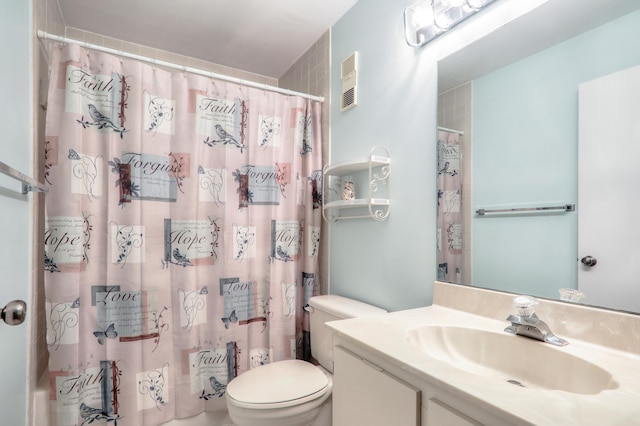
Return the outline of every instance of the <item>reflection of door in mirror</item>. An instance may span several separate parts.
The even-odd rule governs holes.
[[[640,288],[638,281],[640,274],[640,222],[637,217],[640,212],[640,200],[638,196],[640,145],[640,65],[581,84],[579,90],[579,181],[578,252],[579,258],[590,256],[597,259],[597,263],[581,262],[578,268],[578,288],[585,293],[590,304],[606,306],[640,313]]]
[[[437,250],[438,280],[456,283],[471,284],[471,216],[469,211],[471,204],[470,164],[471,140],[471,83],[466,83],[441,94],[438,98],[438,132],[437,136],[438,150],[438,227],[437,231],[438,239]]]

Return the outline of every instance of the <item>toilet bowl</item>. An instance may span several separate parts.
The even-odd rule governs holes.
[[[230,381],[226,390],[226,401],[230,417],[236,426],[331,426],[332,369],[333,365],[332,351],[333,347],[331,331],[323,324],[328,321],[386,313],[384,310],[353,300],[338,296],[313,296],[309,301],[311,348],[313,357],[320,362],[319,366],[300,360],[284,360],[257,367],[242,374]]]

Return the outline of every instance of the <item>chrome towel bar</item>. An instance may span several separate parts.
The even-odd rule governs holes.
[[[496,209],[480,209],[476,210],[476,214],[480,216],[484,215],[487,213],[513,213],[520,212],[543,211],[558,210],[562,210],[566,212],[571,212],[575,211],[575,204],[564,204],[566,205],[556,206],[528,207],[518,208]]]
[[[25,194],[30,191],[39,192],[48,192],[48,189],[44,185],[25,175],[19,171],[9,166],[2,162],[0,162],[0,173],[4,174],[17,180],[22,183],[22,194]]]

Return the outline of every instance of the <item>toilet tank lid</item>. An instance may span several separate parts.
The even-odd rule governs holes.
[[[313,309],[318,309],[340,318],[353,318],[372,315],[377,315],[387,313],[385,310],[356,300],[336,295],[324,295],[311,297],[308,302]]]

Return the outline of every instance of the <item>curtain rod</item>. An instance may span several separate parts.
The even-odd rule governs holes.
[[[36,36],[40,39],[46,39],[71,44],[76,44],[86,48],[112,54],[123,57],[137,60],[172,69],[222,80],[238,84],[242,86],[251,87],[292,96],[298,96],[303,98],[320,102],[324,102],[324,97],[307,94],[251,81],[212,72],[169,62],[148,57],[110,48],[48,33],[39,29]]]

